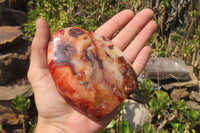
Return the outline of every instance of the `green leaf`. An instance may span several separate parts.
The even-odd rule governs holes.
[[[197,13],[198,14],[196,10],[193,10],[189,12],[190,16],[194,18],[197,17]]]
[[[125,107],[126,103],[126,102],[123,101],[120,105],[119,110],[121,110]]]
[[[169,107],[170,103],[170,98],[167,92],[163,91],[156,91],[157,100],[159,103],[161,107]]]
[[[138,10],[141,3],[141,0],[137,0],[137,2],[135,4],[135,8]]]
[[[28,133],[33,133],[36,127],[37,122],[37,118],[31,118],[31,120],[30,118],[28,122],[29,126],[29,130]]]
[[[188,113],[188,119],[191,121],[195,121],[199,119],[200,117],[199,116],[199,112],[197,110],[191,109]]]
[[[174,131],[184,132],[186,125],[184,124],[178,123],[174,121],[170,122],[170,123],[173,128],[173,132]]]
[[[160,131],[159,129],[157,133],[170,133],[166,130],[162,129]]]
[[[116,122],[113,118],[112,120],[106,128],[106,129],[111,128],[113,128],[115,126]]]
[[[150,106],[153,112],[156,112],[161,111],[161,107],[158,101],[154,98],[152,98],[149,103]]]
[[[127,120],[122,120],[124,121],[120,121],[118,128],[117,126],[117,131],[120,133],[131,133],[131,127]]]
[[[149,122],[145,123],[142,127],[143,133],[155,133],[155,131],[153,125],[150,123]]]
[[[178,101],[173,101],[172,104],[171,109],[175,110],[176,108],[176,110],[179,109],[180,110],[187,109],[186,102],[183,100],[176,100]]]
[[[30,99],[26,99],[25,97],[20,96],[16,96],[16,98],[12,100],[12,104],[14,108],[17,112],[23,113],[30,108],[31,103]]]
[[[135,90],[133,94],[134,95],[137,97],[139,97],[139,98],[144,100],[144,102],[148,102],[150,99],[153,92],[153,90],[155,86],[150,79],[146,79],[139,81],[140,84],[138,86]]]
[[[169,5],[169,0],[162,0],[164,7],[168,7]]]

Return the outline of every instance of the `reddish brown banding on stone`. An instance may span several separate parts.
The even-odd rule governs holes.
[[[73,75],[77,75],[77,74],[74,69],[71,63],[68,62],[60,63],[52,60],[49,64],[48,67],[49,65],[49,69],[52,74],[54,74],[54,73],[57,67],[58,68],[62,67],[66,67],[70,68],[70,72],[71,71]]]
[[[100,69],[103,69],[103,66],[101,58],[100,60],[98,54],[95,56],[94,57],[98,63]]]
[[[59,30],[57,31],[62,35],[66,34],[65,33],[64,29]]]

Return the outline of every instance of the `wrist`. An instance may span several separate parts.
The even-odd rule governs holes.
[[[52,122],[48,122],[50,121],[46,122],[48,121],[41,119],[43,118],[38,117],[38,121],[36,126],[35,131],[34,133],[70,133],[61,127],[60,126],[59,124]]]
[[[74,118],[69,117],[71,116],[66,117],[69,119],[62,120],[62,118],[59,119],[59,118],[48,120],[50,119],[45,119],[39,116],[38,119],[37,126],[36,124],[35,132],[33,133],[96,133],[100,131],[101,127],[100,125],[93,121],[88,121],[88,119],[84,119],[87,117],[82,118],[78,117]],[[98,124],[98,128],[96,128],[97,126]],[[84,122],[84,126],[83,124]]]

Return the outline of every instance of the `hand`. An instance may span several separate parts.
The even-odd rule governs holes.
[[[83,133],[89,133],[96,132],[100,131],[105,128],[116,114],[117,113],[117,109],[112,113],[99,121],[94,121],[77,111],[68,104],[61,96],[57,90],[54,82],[48,68],[47,59],[47,50],[48,42],[50,38],[50,31],[48,25],[46,21],[42,19],[38,19],[37,24],[37,28],[36,33],[34,39],[32,43],[30,68],[29,66],[28,76],[34,91],[35,100],[38,112],[38,121],[37,126],[35,132],[46,132],[50,133],[50,132]],[[145,66],[150,56],[151,52],[151,48],[145,45],[155,31],[157,26],[155,22],[152,20],[153,16],[153,12],[148,9],[144,9],[135,16],[131,10],[125,10],[117,14],[96,30],[95,32],[111,39],[113,43],[120,48],[131,63],[138,77],[141,72]],[[113,36],[119,29],[120,31],[117,35]]]

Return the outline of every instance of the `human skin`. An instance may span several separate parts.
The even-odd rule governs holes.
[[[76,133],[95,133],[100,131],[106,127],[116,114],[117,114],[118,110],[116,109],[110,114],[98,121],[95,121],[89,118],[72,107],[65,101],[56,88],[54,81],[49,71],[47,60],[47,50],[48,44],[51,34],[48,25],[46,21],[42,19],[38,19],[36,25],[36,33],[32,43],[31,50],[31,58],[30,65],[28,73],[28,78],[32,86],[34,93],[35,101],[38,112],[38,122],[35,131],[35,133]],[[155,31],[157,27],[156,22],[152,20],[153,16],[153,12],[149,9],[145,9],[135,15],[131,10],[125,10],[120,12],[114,16],[104,24],[98,28],[95,32],[104,36],[110,39],[113,43],[115,45],[122,50],[125,55],[132,64],[132,66],[135,71],[137,76],[141,73],[147,62],[151,54],[151,48],[145,45]],[[117,34],[114,33],[119,30],[121,31]]]

